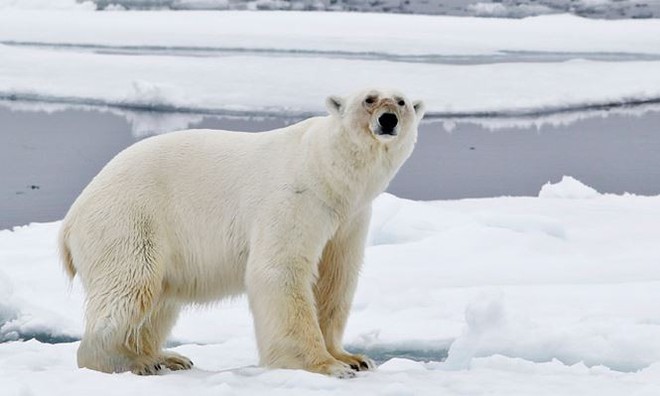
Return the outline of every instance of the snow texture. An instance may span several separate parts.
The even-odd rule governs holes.
[[[94,394],[137,394],[147,390],[168,395],[185,391],[197,394],[343,394],[352,393],[406,395],[466,394],[523,395],[581,394],[586,395],[657,394],[660,390],[660,317],[656,306],[660,297],[659,240],[660,197],[603,195],[567,176],[561,182],[544,186],[540,197],[495,198],[452,201],[414,202],[383,193],[376,201],[366,258],[345,339],[350,349],[370,353],[382,364],[378,370],[344,381],[293,370],[269,371],[259,368],[248,305],[244,298],[187,310],[175,328],[171,341],[174,350],[189,356],[197,365],[193,371],[143,379],[130,374],[108,375],[75,368],[75,352],[82,329],[83,294],[77,280],[68,288],[54,249],[58,223],[34,224],[0,232],[0,337],[7,342],[0,344],[0,387],[6,395],[76,395],[94,389]]]

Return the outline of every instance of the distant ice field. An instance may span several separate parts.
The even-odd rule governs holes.
[[[0,99],[103,105],[146,110],[232,114],[289,115],[304,116],[323,112],[323,99],[330,94],[344,94],[365,86],[393,86],[428,102],[430,116],[523,115],[660,102],[660,20],[600,21],[565,15],[542,16],[519,20],[379,14],[268,12],[83,12],[4,10],[0,14]]]
[[[660,100],[660,61],[613,62],[574,60],[558,63],[502,63],[490,65],[456,65],[337,59],[320,59],[309,57],[267,57],[242,55],[198,58],[148,55],[115,55],[30,49],[0,46],[0,56],[3,60],[0,76],[0,98],[84,104],[96,104],[132,108],[174,111],[219,112],[239,114],[317,114],[324,111],[323,104],[326,96],[333,93],[346,94],[360,88],[372,86],[395,86],[414,98],[422,98],[427,102],[430,115],[437,113],[445,115],[492,113],[528,113],[594,106],[656,102]]]

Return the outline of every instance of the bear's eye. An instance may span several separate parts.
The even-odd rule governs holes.
[[[398,103],[399,106],[403,106],[405,105],[405,101],[403,100],[399,100]]]
[[[375,98],[370,96],[365,99],[365,103],[369,104],[373,104],[375,102]]]

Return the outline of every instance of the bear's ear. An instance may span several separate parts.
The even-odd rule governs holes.
[[[341,98],[336,96],[329,96],[326,100],[326,106],[330,114],[340,116],[343,110],[344,102],[345,101]]]
[[[425,105],[423,101],[418,100],[413,102],[413,107],[418,120],[421,120],[425,113],[426,109]]]

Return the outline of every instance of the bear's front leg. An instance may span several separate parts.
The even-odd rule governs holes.
[[[337,359],[350,365],[354,370],[360,371],[376,369],[375,363],[365,355],[351,354],[344,350],[342,343],[343,333],[349,314],[363,258],[372,207],[368,207],[356,215],[349,221],[339,227],[338,231],[325,247],[319,267],[319,276],[314,289],[318,310],[320,327],[324,337],[328,351]]]
[[[262,365],[274,368],[302,369],[313,372],[344,378],[354,377],[355,373],[349,365],[338,360],[327,351],[319,325],[314,300],[313,285],[316,264],[313,249],[311,254],[305,254],[305,247],[295,246],[295,240],[279,241],[259,239],[251,250],[246,270],[246,284],[250,306],[254,319],[258,346]]]

